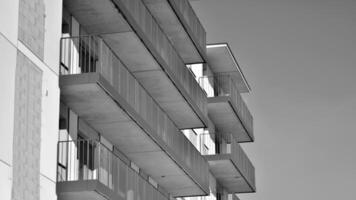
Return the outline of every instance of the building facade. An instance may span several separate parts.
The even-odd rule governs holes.
[[[0,147],[0,195],[3,200],[77,200],[121,199],[134,200],[173,199],[202,200],[239,199],[235,194],[256,192],[253,166],[238,143],[253,142],[253,119],[241,95],[250,92],[250,88],[228,44],[206,44],[206,33],[188,0],[29,0],[0,0],[0,47],[2,63],[1,83],[0,126],[3,131]]]

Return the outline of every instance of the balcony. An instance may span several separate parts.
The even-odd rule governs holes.
[[[175,48],[185,63],[199,63],[206,62],[207,58],[206,53],[206,33],[204,29],[190,4],[189,0],[143,0],[147,7],[155,18],[158,23],[168,37]]]
[[[79,140],[77,141],[62,141],[58,143],[58,153],[57,180],[56,189],[59,200],[68,200],[79,199],[94,200],[103,199],[101,200],[134,199],[165,200],[171,199],[167,194],[158,190],[153,184],[149,183],[148,178],[141,175],[130,167],[114,153],[99,142],[88,140]]]
[[[226,195],[220,194],[212,193],[208,196],[193,197],[189,197],[189,200],[218,200],[216,199],[225,200],[241,200],[234,194],[224,194]],[[175,198],[178,200],[184,200],[184,198]],[[219,197],[216,196],[219,195]]]
[[[228,198],[228,200],[241,200],[235,195],[229,195]]]
[[[235,57],[228,44],[226,43],[222,43],[220,44],[211,44],[207,45],[207,50],[208,62],[211,70],[215,73],[229,73],[234,80],[237,84],[236,85],[238,89],[241,93],[247,93],[251,90],[249,85]]]
[[[114,52],[137,80],[155,100],[158,104],[176,124],[179,129],[206,127],[208,125],[206,104],[207,100],[205,94],[191,73],[185,66],[185,64],[172,45],[170,41],[141,0],[89,0],[85,1],[79,0],[64,0],[64,5],[68,10],[78,21],[83,29],[89,34],[100,35],[108,45],[110,49]]]
[[[201,147],[200,151],[207,158],[211,172],[216,178],[218,183],[227,190],[229,194],[240,193],[250,193],[256,191],[255,182],[255,170],[252,164],[240,146],[232,135],[212,134],[202,134],[200,140]]]
[[[208,113],[209,117],[214,123],[216,128],[220,133],[229,134],[233,134],[236,139],[240,142],[250,142],[254,140],[253,131],[253,118],[240,94],[235,80],[231,74],[218,74],[214,76],[209,76],[201,77],[199,80],[201,86],[206,92],[208,96]]]
[[[208,163],[159,106],[121,62],[119,58],[111,51],[102,38],[93,36],[82,36],[84,37],[62,38],[61,43],[61,74],[60,78],[61,100],[97,131],[119,148],[131,160],[157,181],[168,192],[175,196],[205,195],[208,190]]]

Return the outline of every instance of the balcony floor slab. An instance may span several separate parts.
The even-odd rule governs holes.
[[[214,176],[222,186],[226,188],[229,193],[248,193],[253,192],[256,190],[252,187],[251,187],[243,175],[233,161],[230,155],[228,154],[220,154],[218,155],[206,155],[205,157],[207,158],[209,165],[211,171]]]
[[[75,181],[59,182],[56,184],[56,188],[58,196],[58,200],[74,200],[72,199],[81,200],[101,200],[114,199],[118,199],[120,198],[116,195],[109,189],[97,180],[83,180],[81,181]]]
[[[253,141],[253,139],[246,130],[243,125],[237,114],[236,109],[232,104],[229,96],[219,96],[217,97],[212,97],[208,98],[208,111],[210,119],[214,122],[215,126],[221,133],[226,134],[230,134],[234,135],[238,142],[249,142]]]

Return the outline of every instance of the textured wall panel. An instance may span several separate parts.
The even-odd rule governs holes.
[[[44,44],[45,22],[45,7],[44,0],[19,0],[19,14],[18,35],[18,39],[22,42],[35,54],[40,58],[43,59],[44,55]]]
[[[17,59],[15,85],[14,131],[13,144],[13,177],[12,200],[40,200],[40,186],[39,181],[40,169],[41,123],[41,98],[42,76],[42,71],[39,69],[26,57],[22,53],[18,52]]]

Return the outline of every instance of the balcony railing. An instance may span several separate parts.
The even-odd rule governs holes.
[[[175,4],[179,11],[183,16],[184,19],[187,23],[191,29],[195,37],[198,41],[201,48],[205,50],[206,44],[206,34],[205,30],[202,25],[200,21],[188,0],[181,0],[177,1],[173,0],[174,1],[170,0],[171,3]]]
[[[236,164],[238,169],[242,175],[247,180],[250,185],[255,186],[255,169],[253,165],[241,147],[238,143],[233,135],[229,134],[201,134],[200,137],[200,151],[202,155],[224,155],[229,154],[234,163]]]
[[[169,198],[160,192],[151,184],[123,161],[112,151],[99,142],[90,140],[77,140],[75,141],[60,141],[58,144],[57,182],[62,183],[67,182],[96,180],[108,188],[112,192],[123,199],[157,199],[164,200]]]
[[[157,52],[156,60],[158,56],[162,58],[165,63],[165,68],[172,71],[173,75],[184,88],[203,114],[206,115],[207,112],[206,107],[206,97],[204,92],[186,67],[183,61],[176,51],[168,38],[144,4],[141,0],[121,0],[122,4],[126,9],[121,8],[123,13],[127,10],[128,12],[133,18],[139,27],[140,31],[135,31],[139,34],[142,30],[140,37],[142,38],[146,38],[153,47],[151,50],[152,53],[154,49]],[[205,37],[199,39],[205,41]],[[199,31],[203,31],[200,28]]]
[[[253,132],[253,118],[249,110],[241,96],[237,88],[237,84],[229,74],[224,73],[211,76],[204,76],[199,78],[199,82],[201,86],[206,92],[208,97],[228,96],[231,98],[232,104],[236,105],[237,110],[237,114],[239,118],[248,132],[251,133]]]
[[[82,36],[78,37],[62,38],[61,43],[61,75],[92,73],[98,73],[104,77],[111,85],[144,120],[175,154],[179,159],[183,161],[186,165],[203,185],[208,183],[208,178],[206,175],[208,172],[208,166],[205,159],[203,158],[193,145],[175,125],[163,110],[159,107],[155,101],[137,81],[129,71],[125,67],[118,58],[105,43],[102,38],[95,36]]]
[[[119,74],[114,74],[115,69],[119,70],[123,70],[128,74],[128,70],[125,69],[121,61],[105,43],[103,39],[99,36],[93,36],[88,36],[66,37],[61,39],[61,65],[60,74],[63,75],[71,74],[94,73],[99,73],[105,77],[110,83],[113,83],[113,79]]]

